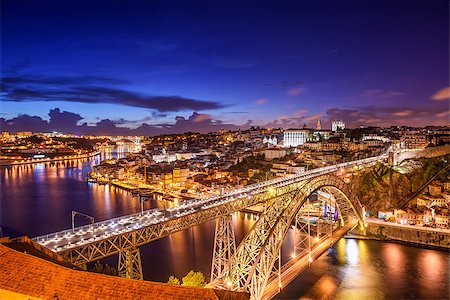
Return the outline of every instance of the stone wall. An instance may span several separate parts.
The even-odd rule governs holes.
[[[395,156],[395,163],[398,163],[404,160],[412,158],[429,158],[441,156],[445,155],[450,154],[450,148],[449,144],[444,146],[439,146],[435,147],[425,148],[423,150],[415,151],[407,151],[400,153]]]
[[[412,228],[396,226],[389,223],[384,224],[372,223],[368,222],[366,230],[366,236],[383,240],[393,240],[436,247],[450,249],[450,231],[446,232],[441,230],[434,230],[421,229],[414,226]]]

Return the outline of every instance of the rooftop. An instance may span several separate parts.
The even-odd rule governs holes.
[[[40,258],[35,256],[14,250],[0,243],[0,298],[33,299],[159,299],[169,300],[174,299],[224,299],[228,300],[237,299],[248,300],[250,295],[243,293],[212,289],[178,286],[140,280],[136,280],[71,269]]]

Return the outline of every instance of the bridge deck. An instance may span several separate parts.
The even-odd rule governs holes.
[[[315,260],[323,254],[323,253],[351,230],[357,226],[357,220],[351,220],[348,225],[339,228],[333,232],[332,236],[327,235],[323,237],[312,246],[310,255],[305,251],[290,260],[281,267],[281,287],[286,286],[292,281],[311,264],[311,262]],[[274,275],[269,278],[262,299],[271,299],[279,293],[280,288],[278,275]]]
[[[113,251],[105,250],[98,255],[103,257],[116,253],[125,245],[115,245],[113,240],[137,231],[157,229],[164,231],[142,242],[126,241],[126,246],[142,244],[151,240],[167,235],[194,225],[214,219],[220,211],[221,208],[228,207],[230,213],[247,207],[256,204],[255,201],[247,201],[255,196],[269,190],[289,186],[316,177],[332,173],[345,168],[369,165],[387,158],[386,154],[379,156],[311,170],[304,173],[267,181],[257,184],[250,185],[227,193],[223,195],[202,199],[194,199],[181,204],[176,207],[164,210],[160,209],[153,209],[147,210],[142,213],[137,213],[88,225],[33,238],[33,240],[57,253],[64,253],[75,252],[79,249],[83,249],[87,246],[107,241],[113,246]],[[88,261],[93,261],[101,257],[92,255],[92,257],[82,258]],[[186,226],[176,226],[182,223]]]

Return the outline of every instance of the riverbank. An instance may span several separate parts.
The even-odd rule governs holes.
[[[426,248],[449,251],[450,249],[450,230],[415,226],[411,226],[396,224],[375,220],[368,220],[364,238],[368,238],[376,240],[397,242],[408,245],[412,245]]]
[[[84,154],[65,156],[58,157],[52,158],[31,158],[31,159],[9,162],[11,161],[5,162],[1,162],[0,160],[0,167],[4,167],[20,165],[26,165],[30,164],[43,163],[61,161],[71,160],[78,159],[82,159],[91,158],[100,155],[100,152],[96,151],[97,152],[92,152]]]

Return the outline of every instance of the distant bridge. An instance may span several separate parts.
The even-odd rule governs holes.
[[[110,138],[110,141],[115,142],[124,140],[122,141],[125,141],[131,143],[131,142],[135,144],[136,146],[139,145],[140,145],[142,138],[139,136],[116,136],[118,137],[114,137]]]

